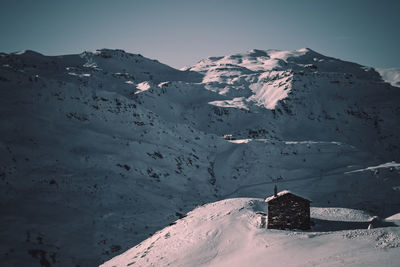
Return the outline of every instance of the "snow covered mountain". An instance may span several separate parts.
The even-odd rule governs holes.
[[[324,56],[306,48],[294,51],[264,50],[252,50],[246,53],[231,55],[223,57],[211,57],[201,61],[194,66],[186,69],[200,72],[206,74],[202,82],[207,84],[210,89],[224,95],[241,97],[244,102],[242,108],[249,109],[250,103],[270,109],[274,109],[280,100],[287,98],[291,91],[295,90],[293,87],[293,76],[298,71],[302,76],[317,73],[325,75],[325,78],[335,78],[336,75],[339,83],[341,78],[339,74],[347,74],[347,79],[354,77],[364,79],[378,79],[378,74],[371,69],[363,67],[354,63],[346,62]],[[219,103],[223,106],[225,103]],[[243,92],[245,88],[247,92]]]
[[[261,198],[270,194],[275,183],[281,188],[292,189],[312,199],[315,207],[337,207],[362,210],[385,218],[400,212],[399,172],[400,153],[399,146],[400,91],[382,80],[380,75],[373,69],[321,55],[309,49],[301,49],[296,51],[252,50],[246,53],[221,57],[211,57],[183,70],[177,70],[153,60],[119,50],[103,49],[75,55],[49,57],[30,51],[0,55],[0,158],[1,225],[0,262],[7,266],[96,266],[141,242],[156,232],[199,205],[233,197]]]
[[[274,129],[280,138],[286,140],[310,140],[329,141],[334,140],[342,142],[356,144],[360,146],[365,145],[374,151],[381,150],[386,145],[399,143],[398,135],[390,137],[397,140],[385,140],[384,144],[378,140],[389,136],[392,129],[397,127],[399,112],[397,104],[387,102],[389,95],[398,97],[400,91],[382,82],[379,74],[374,70],[357,64],[323,56],[309,49],[301,49],[296,51],[252,50],[246,53],[221,57],[212,57],[201,61],[196,65],[187,69],[201,72],[205,74],[203,81],[206,88],[225,96],[225,99],[211,102],[214,106],[223,107],[233,107],[246,110],[257,115],[250,115],[251,119],[246,118],[248,128],[261,130]],[[233,134],[243,137],[248,133],[239,133],[244,125],[240,122],[239,129],[223,128],[224,133],[230,130]],[[382,154],[390,160],[392,156],[392,148],[387,147]],[[363,136],[354,134],[361,130]],[[266,113],[265,108],[273,110]],[[372,125],[376,131],[370,131]],[[260,117],[256,116],[261,113]]]

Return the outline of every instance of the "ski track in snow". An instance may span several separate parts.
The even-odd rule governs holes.
[[[362,169],[355,170],[347,172],[345,173],[348,174],[357,172],[370,171],[380,169],[389,168],[400,169],[400,163],[397,163],[393,161],[391,162],[390,162],[382,164],[375,166],[373,166]]]

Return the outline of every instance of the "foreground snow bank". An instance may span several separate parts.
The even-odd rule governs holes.
[[[186,217],[177,221],[172,225],[156,233],[150,238],[122,254],[103,264],[102,267],[111,266],[270,266],[278,264],[282,266],[309,266],[314,265],[335,266],[339,265],[350,266],[395,266],[399,264],[400,242],[400,230],[396,227],[369,229],[353,229],[338,231],[331,231],[324,229],[305,231],[282,231],[265,229],[265,219],[266,206],[262,199],[239,198],[224,200],[199,207],[188,213]],[[312,208],[311,213],[317,227],[320,221],[348,222],[357,221],[369,222],[371,216],[362,211],[338,208]]]

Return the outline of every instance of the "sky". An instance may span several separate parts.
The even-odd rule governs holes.
[[[400,1],[396,0],[323,0],[213,0],[38,0],[0,0],[0,52],[8,53],[28,49],[49,55],[74,54],[104,48],[117,48],[133,53],[138,53],[177,68],[192,65],[204,58],[247,51],[251,49],[271,49],[292,50],[308,47],[322,54],[374,67],[389,68],[400,67]]]

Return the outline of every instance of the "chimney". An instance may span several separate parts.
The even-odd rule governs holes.
[[[274,197],[277,197],[277,193],[278,189],[277,191],[277,185],[275,185],[274,188]]]

